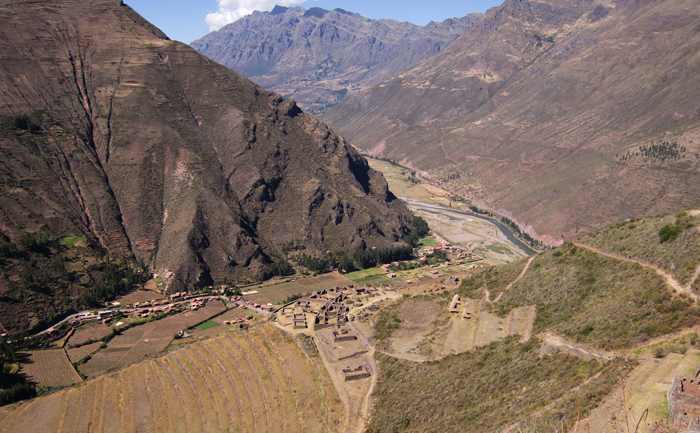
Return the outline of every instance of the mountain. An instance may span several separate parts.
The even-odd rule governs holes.
[[[357,95],[349,97],[321,117],[362,151],[426,171],[458,193],[502,211],[533,233],[550,234],[550,243],[610,224],[623,216],[634,217],[699,206],[700,196],[691,192],[700,190],[700,104],[700,17],[696,2],[688,0],[627,0],[618,2],[565,0],[542,1],[508,0],[474,24],[446,50]]]
[[[191,46],[204,55],[244,75],[260,85],[295,99],[303,109],[312,114],[322,113],[345,97],[377,84],[387,77],[404,69],[414,63],[439,53],[452,43],[471,23],[481,18],[482,14],[473,13],[461,18],[454,18],[424,26],[390,20],[372,20],[341,9],[329,10],[313,7],[307,10],[302,7],[289,8],[277,6],[270,12],[256,12],[192,42]]]
[[[173,42],[120,1],[100,0],[64,2],[3,2],[0,8],[0,59],[0,126],[0,223],[2,251],[12,251],[11,245],[20,246],[70,236],[80,236],[110,257],[136,258],[157,274],[162,286],[175,290],[223,282],[255,281],[270,276],[266,265],[282,255],[282,245],[294,241],[305,245],[309,254],[393,246],[409,229],[409,212],[390,192],[382,175],[372,170],[357,152],[324,124],[302,112],[294,102],[266,90],[181,43]],[[3,299],[9,303],[26,299],[22,285],[2,272]]]

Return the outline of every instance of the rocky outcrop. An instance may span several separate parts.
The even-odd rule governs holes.
[[[404,69],[410,65],[439,53],[452,43],[460,34],[482,15],[476,13],[422,26],[390,20],[371,20],[341,9],[329,10],[313,7],[307,10],[302,7],[289,8],[277,6],[270,12],[256,12],[192,42],[191,46],[208,57],[237,71],[263,86],[295,99],[306,110],[312,114],[322,113],[345,97],[377,84],[387,77]]]
[[[302,241],[311,253],[332,250],[355,251],[366,247],[391,245],[406,233],[407,209],[390,193],[382,175],[373,171],[351,146],[321,122],[301,111],[294,102],[264,89],[180,43],[171,41],[120,1],[100,0],[82,1],[68,0],[59,3],[37,2],[11,3],[0,5],[0,56],[3,68],[0,74],[0,170],[4,177],[0,189],[0,231],[11,242],[33,234],[48,238],[84,233],[111,254],[132,255],[145,262],[154,272],[167,276],[172,290],[215,282],[253,280],[267,277],[266,262],[279,255],[283,242]]]

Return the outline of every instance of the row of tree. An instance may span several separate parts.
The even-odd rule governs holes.
[[[677,160],[685,157],[684,153],[688,152],[687,151],[686,147],[680,145],[675,141],[672,142],[659,140],[655,143],[653,139],[649,145],[642,145],[636,150],[629,150],[621,156],[616,153],[616,158],[620,161],[627,161],[640,156],[646,159],[650,159],[655,163],[662,163],[662,164],[668,160]]]

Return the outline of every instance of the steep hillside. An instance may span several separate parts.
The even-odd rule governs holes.
[[[295,99],[303,109],[312,114],[322,113],[345,97],[377,84],[387,77],[404,69],[410,65],[439,53],[452,43],[470,24],[480,18],[483,14],[473,13],[461,18],[450,19],[437,23],[432,22],[425,26],[417,26],[407,22],[400,23],[392,20],[372,20],[341,9],[331,11],[313,7],[307,10],[302,7],[289,8],[277,6],[270,12],[256,12],[192,42],[191,46],[208,57],[244,75],[264,87]]]
[[[111,256],[135,257],[161,276],[172,290],[214,282],[256,280],[270,275],[265,264],[279,254],[282,242],[301,241],[310,253],[390,246],[407,232],[408,211],[388,190],[386,181],[349,145],[325,125],[300,110],[293,102],[262,88],[180,43],[172,42],[125,5],[113,0],[68,1],[57,4],[49,2],[2,3],[0,7],[0,59],[0,170],[3,180],[0,186],[0,243],[19,243],[24,238],[53,239],[63,236],[84,235]]]
[[[688,192],[700,189],[700,129],[698,125],[700,42],[699,13],[696,2],[688,0],[639,1],[606,2],[508,0],[472,26],[445,51],[390,78],[366,92],[347,98],[322,117],[356,147],[424,170],[446,167],[434,174],[454,184],[453,190],[503,211],[539,233],[567,237],[611,224],[623,216],[635,217],[697,206],[700,198]]]

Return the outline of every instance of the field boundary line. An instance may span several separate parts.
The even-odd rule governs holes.
[[[154,425],[154,431],[159,431],[159,424],[157,418],[155,405],[153,396],[151,390],[149,386],[146,370],[146,364],[145,362],[141,364],[144,381],[144,386],[149,399]]]
[[[190,388],[197,402],[202,420],[202,428],[206,431],[210,431],[210,422],[205,411],[204,404],[203,405],[204,400],[200,394],[196,386],[194,385],[192,377],[184,366],[182,360],[175,355],[180,351],[170,352],[169,357],[174,366],[178,368],[184,377],[187,384]]]
[[[198,350],[193,349],[191,345],[182,349],[185,355],[198,372],[199,376],[209,389],[213,403],[216,399],[213,395],[213,388],[217,388],[223,402],[223,409],[228,420],[229,430],[232,429],[231,423],[234,418],[232,413],[231,406],[221,382],[218,377],[213,371],[210,365],[204,360],[200,354],[200,350],[203,345],[200,341],[198,345]],[[205,379],[206,376],[199,371],[209,371],[209,376],[213,382],[211,386],[208,380]],[[220,421],[218,431],[224,431],[224,430]],[[201,368],[200,366],[204,366],[206,368]],[[191,353],[187,353],[188,349]],[[198,361],[194,361],[196,357]]]
[[[187,352],[187,349],[191,349],[191,345],[176,351],[180,354],[187,359],[183,360],[179,360],[183,365],[188,363],[191,365],[193,374],[188,376],[188,381],[192,377],[198,377],[201,382],[209,394],[210,400],[214,408],[216,405],[216,401],[211,388],[201,373],[194,364],[191,358]],[[222,431],[221,415],[218,410],[214,409],[216,410],[216,415],[217,427],[216,431]],[[198,390],[197,395],[199,396],[200,400],[204,401],[201,396]],[[211,431],[211,425],[207,420],[207,424]],[[187,365],[183,366],[187,369]]]
[[[68,393],[69,395],[70,390],[65,390],[67,391],[63,393],[64,399],[61,409],[61,415],[59,419],[59,425],[57,429],[57,432],[62,432],[64,426],[65,420],[65,415],[66,415],[69,402],[69,398]]]
[[[187,409],[185,411],[186,406],[186,402],[183,400],[183,396],[179,389],[180,385],[176,380],[171,380],[171,384],[175,390],[179,400],[181,404],[183,414],[185,415],[185,419],[188,432],[193,431],[192,427],[192,417]],[[162,364],[163,357],[161,357],[156,359],[155,363],[159,366],[159,370],[165,375],[171,376],[170,375]],[[178,407],[173,410],[177,411]],[[170,411],[167,412],[170,414]]]
[[[149,360],[148,364],[155,379],[157,383],[159,389],[163,398],[165,409],[166,414],[169,415],[171,411],[169,407],[168,400],[164,397],[166,393],[162,385],[161,380],[156,370],[153,365],[153,361]],[[172,421],[172,417],[167,416],[168,426],[168,431],[173,431]]]
[[[19,417],[31,406],[35,403],[36,399],[34,399],[24,404],[22,410],[16,410],[7,416],[3,421],[3,425],[9,425],[8,420],[8,419],[12,419],[12,423],[13,425],[16,421],[16,420],[12,418],[17,418]]]
[[[246,394],[248,395],[248,400],[250,403],[251,410],[253,418],[254,427],[254,431],[258,432],[258,415],[257,415],[252,392],[249,385],[239,367],[237,362],[232,361],[233,355],[227,347],[225,347],[221,340],[216,339],[209,341],[215,342],[222,354],[228,354],[229,358],[230,359],[226,359],[234,366],[236,372],[237,372],[241,382],[244,386],[246,390]],[[241,408],[241,413],[243,416],[243,412]]]
[[[94,419],[95,421],[95,415],[97,411],[98,397],[98,383],[100,382],[104,382],[97,379],[96,379],[92,381],[95,389],[92,404],[92,408],[91,413],[88,419],[88,426],[92,426]],[[101,387],[104,388],[104,386]]]
[[[101,376],[102,388],[102,396],[101,409],[99,413],[99,418],[95,424],[97,424],[95,431],[104,431],[104,418],[105,410],[106,388],[106,376]]]

